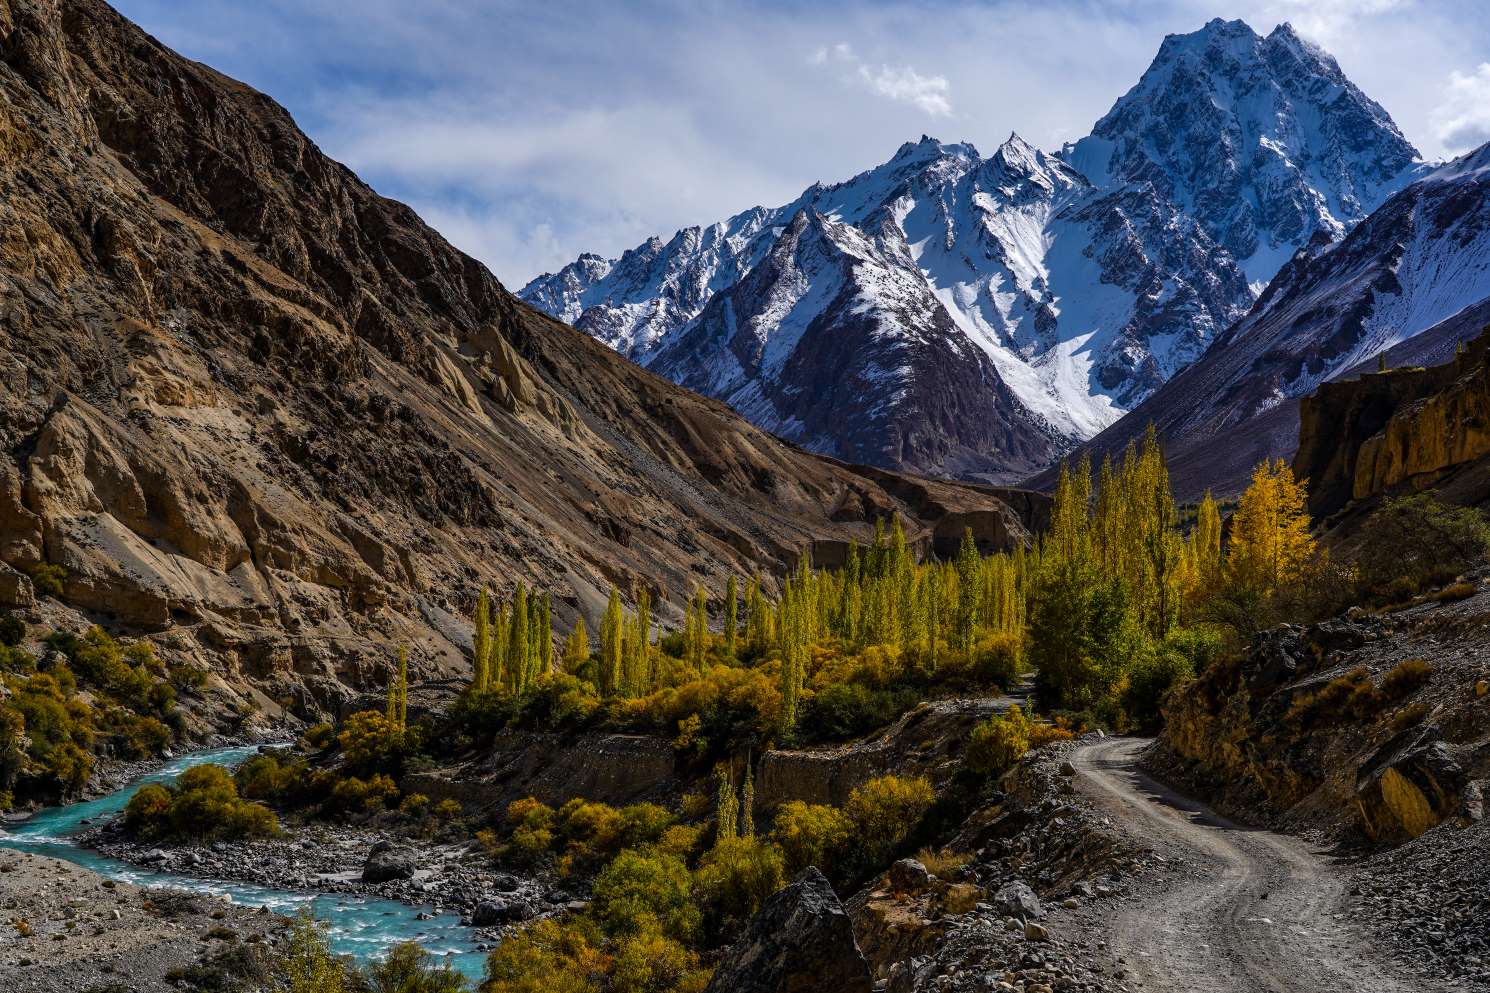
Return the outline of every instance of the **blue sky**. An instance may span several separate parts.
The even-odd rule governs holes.
[[[715,220],[752,205],[786,203],[814,180],[835,181],[877,164],[920,134],[974,142],[986,155],[1013,130],[1046,149],[1082,135],[1142,73],[1166,33],[1192,31],[1214,16],[1241,17],[1263,34],[1284,19],[1331,51],[1351,78],[1389,111],[1428,158],[1442,157],[1490,140],[1490,29],[1480,0],[1246,0],[1223,5],[1184,0],[873,3],[576,2],[518,3],[501,0],[114,0],[119,9],[172,47],[263,90],[285,105],[317,143],[385,194],[408,202],[457,245],[486,262],[512,289],[588,250],[611,256],[653,234]]]

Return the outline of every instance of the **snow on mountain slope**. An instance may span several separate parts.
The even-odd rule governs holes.
[[[526,286],[519,295],[667,377],[728,401],[753,420],[821,452],[925,471],[1002,477],[1028,461],[1046,461],[1107,427],[1204,353],[1212,340],[1252,305],[1257,287],[1319,231],[1337,238],[1413,175],[1415,154],[1387,115],[1344,78],[1332,59],[1282,25],[1264,40],[1242,23],[1215,21],[1190,35],[1168,37],[1144,77],[1083,140],[1052,156],[1013,136],[985,160],[969,144],[906,143],[890,161],[837,185],[816,184],[782,208],[754,208],[710,227],[682,229],[667,243],[654,238],[612,262],[589,255]],[[926,415],[939,404],[924,396],[959,363],[961,422]],[[916,350],[921,363],[886,360],[888,341]]]
[[[1338,243],[1317,243],[1299,252],[1272,282],[1250,313],[1222,334],[1202,358],[1169,381],[1146,402],[1089,443],[1094,455],[1119,451],[1153,421],[1164,436],[1173,460],[1183,461],[1191,450],[1215,446],[1217,438],[1243,436],[1324,381],[1355,373],[1382,352],[1402,353],[1401,344],[1433,329],[1448,329],[1463,339],[1479,333],[1490,294],[1490,144],[1434,170],[1392,196]],[[1297,433],[1273,430],[1270,435],[1292,446]],[[1262,454],[1287,455],[1282,449]]]
[[[1065,158],[1095,182],[1148,182],[1198,221],[1239,260],[1254,283],[1263,284],[1319,229],[1338,237],[1412,177],[1418,155],[1386,112],[1346,78],[1333,58],[1284,24],[1263,39],[1243,22],[1214,20],[1196,34],[1167,36],[1152,66],[1085,138],[1064,150]]]

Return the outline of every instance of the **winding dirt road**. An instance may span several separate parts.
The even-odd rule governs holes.
[[[1137,757],[1148,741],[1115,737],[1073,752],[1077,788],[1167,859],[1179,855],[1199,869],[1152,897],[1126,906],[1111,923],[1111,946],[1144,990],[1195,993],[1420,993],[1433,985],[1403,979],[1376,961],[1346,925],[1345,877],[1304,840],[1235,824],[1157,782],[1135,768]]]

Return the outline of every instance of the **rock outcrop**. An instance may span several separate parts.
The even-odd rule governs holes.
[[[23,607],[31,592],[15,575],[59,566],[63,598],[75,608],[263,691],[262,707],[287,698],[302,712],[331,709],[345,684],[367,691],[385,679],[393,640],[409,644],[414,678],[460,673],[470,631],[463,619],[482,584],[504,596],[519,579],[554,593],[560,623],[600,609],[609,586],[650,588],[665,617],[696,583],[785,569],[811,541],[863,538],[879,515],[902,513],[914,540],[926,540],[942,520],[1008,510],[996,493],[929,481],[913,482],[915,510],[876,476],[786,446],[727,410],[642,371],[599,344],[517,301],[481,265],[453,248],[403,205],[383,198],[319,151],[272,99],[170,51],[98,0],[0,0],[0,451],[0,598]],[[1017,511],[999,525],[1011,541],[1028,536]]]
[[[1446,472],[1490,454],[1490,338],[1490,334],[1481,334],[1449,363],[1431,368],[1400,369],[1322,385],[1314,395],[1301,399],[1299,448],[1293,463],[1295,475],[1310,480],[1309,509],[1319,519],[1341,510],[1350,500],[1365,500],[1387,491],[1428,488]]]
[[[1158,772],[1209,799],[1220,810],[1245,821],[1389,843],[1420,836],[1442,825],[1470,823],[1478,781],[1490,776],[1490,698],[1479,697],[1474,688],[1485,673],[1486,630],[1490,593],[1478,592],[1466,599],[1440,603],[1432,600],[1390,615],[1390,620],[1343,618],[1302,628],[1286,626],[1260,635],[1240,662],[1220,662],[1170,696],[1165,705],[1166,727],[1148,761]]]
[[[743,934],[725,954],[706,989],[706,993],[806,993],[820,990],[838,993],[869,993],[872,987],[869,968],[857,944],[849,918],[825,876],[810,866],[768,901]]]

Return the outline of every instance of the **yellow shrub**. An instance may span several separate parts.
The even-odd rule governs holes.
[[[855,827],[847,814],[831,806],[812,804],[794,800],[782,804],[776,814],[771,837],[783,851],[789,871],[794,874],[811,865],[830,875],[848,848]]]
[[[935,800],[935,794],[928,780],[923,777],[902,778],[891,775],[873,779],[851,792],[845,811],[855,825],[858,841],[872,851],[883,854],[897,847],[918,824]]]

